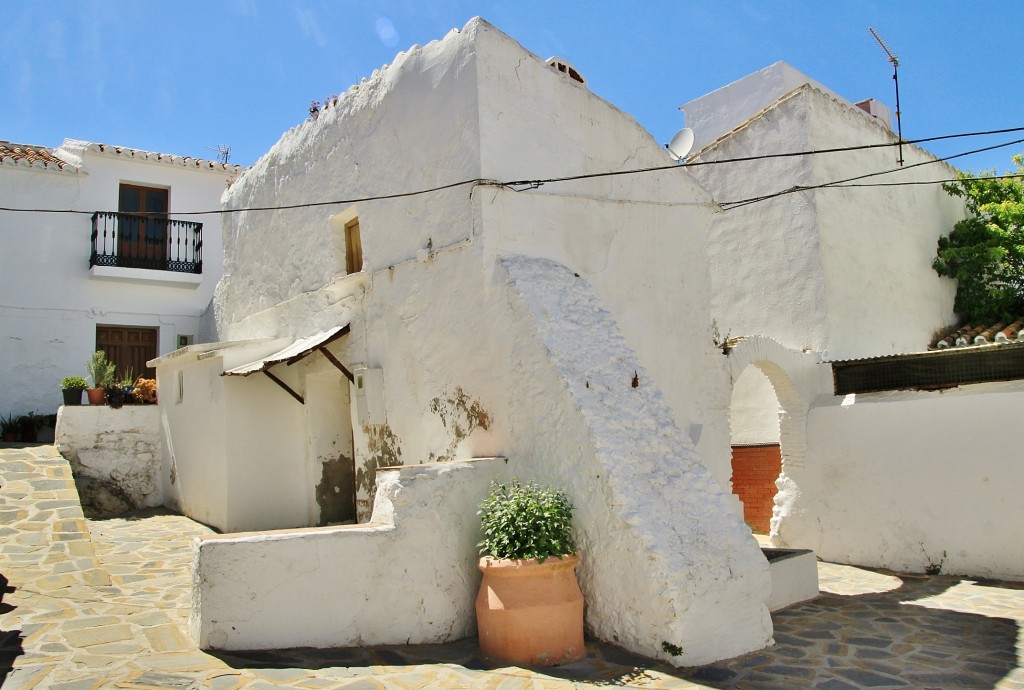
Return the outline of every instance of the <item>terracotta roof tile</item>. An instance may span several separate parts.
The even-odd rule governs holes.
[[[245,170],[244,166],[233,164],[227,164],[200,158],[161,153],[132,148],[101,143],[86,142],[67,139],[61,147],[73,152],[77,152],[86,150],[97,153],[146,161],[220,172],[227,172],[239,174]]]
[[[0,140],[0,163],[11,162],[30,165],[40,165],[44,167],[54,166],[59,169],[63,169],[70,164],[54,155],[51,149],[39,146],[20,144]]]
[[[1024,317],[1016,319],[1010,323],[999,322],[993,324],[969,325],[953,327],[939,334],[929,346],[929,350],[944,349],[958,347],[966,347],[998,343],[1019,342],[1024,342]]]

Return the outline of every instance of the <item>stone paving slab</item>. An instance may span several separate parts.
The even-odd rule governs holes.
[[[591,640],[583,661],[547,670],[494,665],[481,657],[473,639],[448,644],[325,650],[307,649],[209,654],[195,648],[187,631],[193,540],[211,530],[186,518],[154,510],[123,519],[85,520],[67,463],[49,446],[0,450],[0,572],[11,579],[0,606],[0,680],[5,688],[212,688],[222,690],[269,688],[403,688],[490,688],[502,690],[610,687],[661,688],[824,688],[828,689],[985,687],[1024,690],[1024,583],[974,581],[961,578],[900,575],[820,562],[821,597],[774,613],[775,645],[752,654],[699,668],[676,669]]]

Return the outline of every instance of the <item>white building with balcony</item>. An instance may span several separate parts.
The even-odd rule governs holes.
[[[199,333],[200,324],[222,272],[223,256],[219,214],[175,215],[182,212],[218,211],[222,193],[241,170],[240,166],[68,139],[57,149],[0,142],[0,281],[0,415],[55,412],[61,401],[59,381],[66,376],[85,376],[85,365],[94,350],[103,349],[118,366],[118,375],[154,375],[145,362],[191,342]]]

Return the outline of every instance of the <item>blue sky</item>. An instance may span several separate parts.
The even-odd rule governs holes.
[[[634,117],[664,144],[683,123],[679,105],[782,59],[852,101],[874,96],[894,109],[892,69],[867,27],[874,26],[900,58],[900,91],[905,139],[1024,126],[1024,103],[1019,86],[1023,59],[1020,48],[1024,1],[790,0],[563,1],[475,2],[468,0],[357,1],[353,0],[4,0],[0,6],[0,69],[6,92],[0,115],[0,139],[55,147],[66,137],[176,154],[214,158],[207,146],[231,145],[233,163],[250,165],[288,129],[306,118],[309,101],[342,92],[408,47],[438,39],[478,14],[542,57],[558,55],[572,62],[587,78],[591,89]],[[963,169],[1009,169],[1011,154],[1024,151],[1024,143],[953,162]],[[939,156],[1024,137],[1022,133],[928,145]]]

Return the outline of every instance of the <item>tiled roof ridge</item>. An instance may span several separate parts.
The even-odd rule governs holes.
[[[969,324],[951,327],[941,332],[929,345],[929,350],[944,349],[956,347],[967,347],[979,345],[1013,342],[1024,342],[1024,317],[1019,317],[1008,323],[1000,321],[993,324]]]
[[[48,147],[12,142],[0,139],[0,165],[9,165],[57,171],[77,172],[77,166],[73,163],[63,159],[56,155],[55,150]]]
[[[224,163],[194,157],[154,152],[128,147],[69,139],[65,139],[60,148],[80,156],[86,151],[111,156],[122,156],[144,161],[193,168],[218,172],[240,173],[244,170],[243,166]]]

